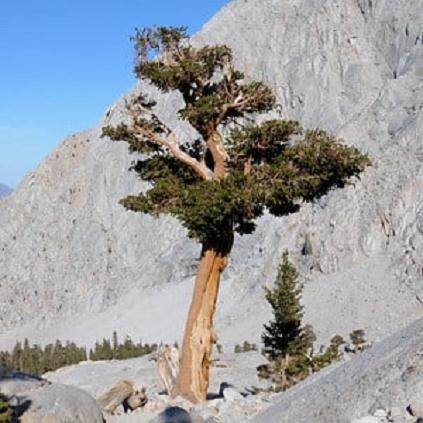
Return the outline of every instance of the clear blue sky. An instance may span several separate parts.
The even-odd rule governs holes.
[[[187,25],[193,33],[229,0],[0,0],[0,181],[14,187],[28,171],[33,170],[46,155],[68,134],[92,127],[111,103],[134,84],[132,72],[133,52],[129,37],[133,32],[134,28],[158,24],[169,25]]]

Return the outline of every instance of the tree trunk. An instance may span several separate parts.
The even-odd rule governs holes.
[[[183,343],[179,375],[173,392],[173,396],[181,395],[192,402],[196,403],[206,400],[209,383],[209,374],[211,362],[212,345],[218,341],[213,328],[213,322],[216,306],[221,274],[227,265],[229,252],[232,245],[232,240],[229,247],[223,248],[218,248],[203,246],[202,254],[198,267],[193,297],[188,316]]]
[[[281,384],[284,390],[288,388],[288,381],[287,377],[286,372],[288,368],[290,360],[290,356],[288,352],[283,359],[283,360],[282,379]]]

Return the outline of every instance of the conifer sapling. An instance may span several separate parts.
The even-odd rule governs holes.
[[[285,251],[276,277],[275,286],[271,289],[265,288],[265,296],[272,309],[273,316],[273,320],[264,326],[264,331],[262,335],[262,340],[264,344],[264,353],[268,356],[270,360],[277,361],[280,363],[281,383],[284,388],[287,383],[286,371],[290,365],[291,357],[295,357],[297,367],[302,361],[297,358],[305,358],[307,362],[307,354],[312,347],[314,338],[314,334],[310,325],[306,328],[302,327],[303,309],[301,302],[302,285],[298,281],[298,275],[294,266],[290,263],[287,250]]]

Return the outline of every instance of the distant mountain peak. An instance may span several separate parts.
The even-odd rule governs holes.
[[[6,185],[1,183],[0,184],[0,198],[4,197],[8,195],[12,192],[12,189]]]

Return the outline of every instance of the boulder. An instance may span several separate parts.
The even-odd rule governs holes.
[[[220,393],[227,402],[242,401],[244,400],[244,397],[232,386],[228,384],[222,384],[220,389]]]
[[[381,418],[387,418],[388,414],[384,409],[377,409],[373,414],[374,417]]]
[[[410,412],[413,416],[419,417],[423,417],[423,401],[421,400],[413,400],[410,404],[408,408]]]
[[[407,412],[405,408],[404,409],[400,407],[394,406],[389,411],[389,418],[395,422],[396,422],[402,418],[405,418]]]
[[[150,423],[194,423],[190,415],[187,411],[180,407],[176,406],[172,406],[167,408],[154,419]]]
[[[366,416],[361,418],[353,420],[351,423],[380,423],[381,421],[380,419],[374,416]]]
[[[10,403],[13,408],[16,415],[20,417],[20,422],[25,423],[103,423],[103,415],[95,400],[86,392],[77,388],[60,384],[51,383],[46,380],[18,372],[11,372],[4,374],[0,380],[0,391],[8,397]]]

